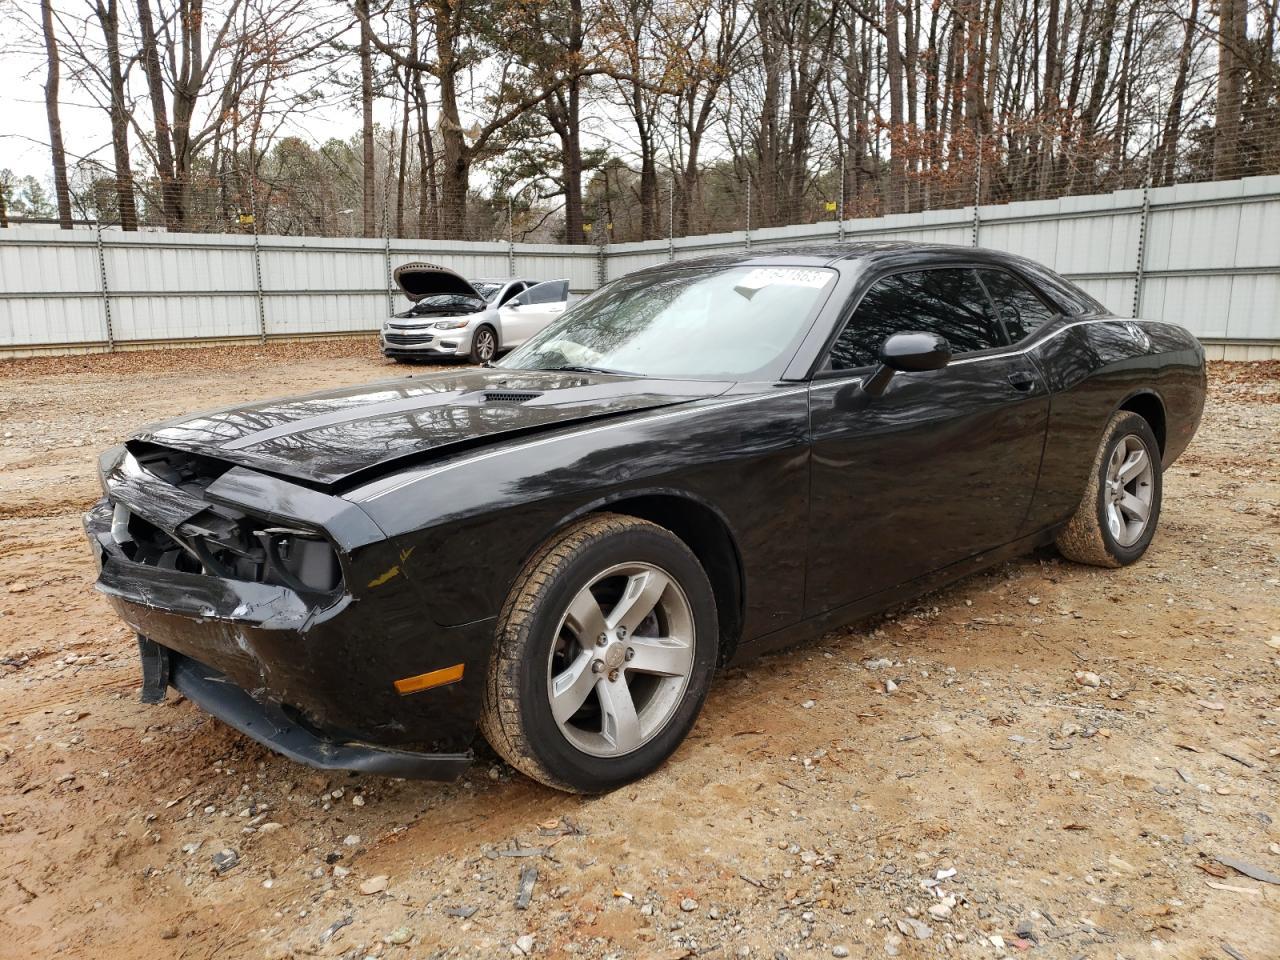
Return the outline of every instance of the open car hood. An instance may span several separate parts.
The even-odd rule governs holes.
[[[423,262],[411,262],[397,267],[393,272],[393,278],[404,294],[410,301],[417,302],[425,297],[442,294],[457,295],[473,297],[483,302],[483,298],[469,282],[456,272],[444,266]]]
[[[473,369],[450,374],[396,379],[196,415],[147,427],[127,443],[136,454],[143,445],[155,445],[197,453],[324,488],[354,485],[393,469],[515,436],[717,396],[732,385],[726,382],[626,378],[567,372]]]

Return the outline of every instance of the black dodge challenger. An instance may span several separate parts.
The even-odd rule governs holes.
[[[104,498],[84,518],[101,569],[97,585],[140,638],[144,701],[162,700],[169,685],[250,737],[312,766],[443,780],[464,770],[478,731],[514,766],[546,784],[579,792],[606,791],[649,773],[673,752],[695,722],[717,665],[779,647],[888,607],[1021,552],[1052,543],[1069,559],[1112,568],[1138,560],[1153,538],[1161,506],[1162,472],[1188,445],[1202,416],[1205,354],[1195,338],[1178,325],[1118,318],[1077,287],[1036,263],[989,250],[880,242],[740,255],[657,266],[607,284],[496,365],[419,375],[194,416],[150,427],[100,458]]]

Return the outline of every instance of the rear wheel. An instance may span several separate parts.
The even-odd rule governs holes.
[[[486,325],[478,328],[473,335],[470,356],[471,361],[475,363],[485,363],[491,361],[498,351],[498,342],[496,334],[492,327]]]
[[[666,529],[635,518],[604,513],[577,524],[543,547],[518,577],[501,616],[486,691],[482,728],[491,745],[513,766],[537,780],[560,789],[588,793],[611,790],[650,773],[676,749],[694,723],[706,695],[716,659],[718,630],[714,597],[706,575],[688,547]]]
[[[1075,513],[1058,535],[1056,542],[1061,553],[1069,559],[1097,566],[1116,567],[1133,563],[1144,554],[1156,530],[1162,499],[1162,469],[1158,442],[1148,422],[1138,414],[1128,411],[1118,411],[1109,422],[1093,465],[1085,494]]]

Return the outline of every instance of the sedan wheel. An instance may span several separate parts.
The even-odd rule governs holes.
[[[600,514],[573,527],[539,551],[516,582],[503,614],[491,667],[482,726],[492,746],[514,766],[544,783],[578,792],[602,792],[632,781],[658,767],[678,746],[694,722],[708,688],[719,644],[714,597],[704,571],[686,545],[664,528],[630,517]]]
[[[486,363],[493,359],[497,351],[497,338],[492,328],[485,326],[477,329],[473,336],[471,355],[471,361],[478,363]]]
[[[1137,413],[1121,410],[1109,422],[1093,466],[1086,491],[1077,510],[1057,536],[1056,543],[1061,553],[1069,559],[1098,566],[1117,567],[1134,562],[1145,552],[1155,532],[1161,506],[1162,478],[1159,444],[1149,423]]]

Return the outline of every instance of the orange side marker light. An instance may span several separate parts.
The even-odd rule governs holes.
[[[459,663],[452,666],[405,678],[394,681],[394,687],[401,696],[412,694],[456,682],[462,679],[464,670],[464,663]]]

